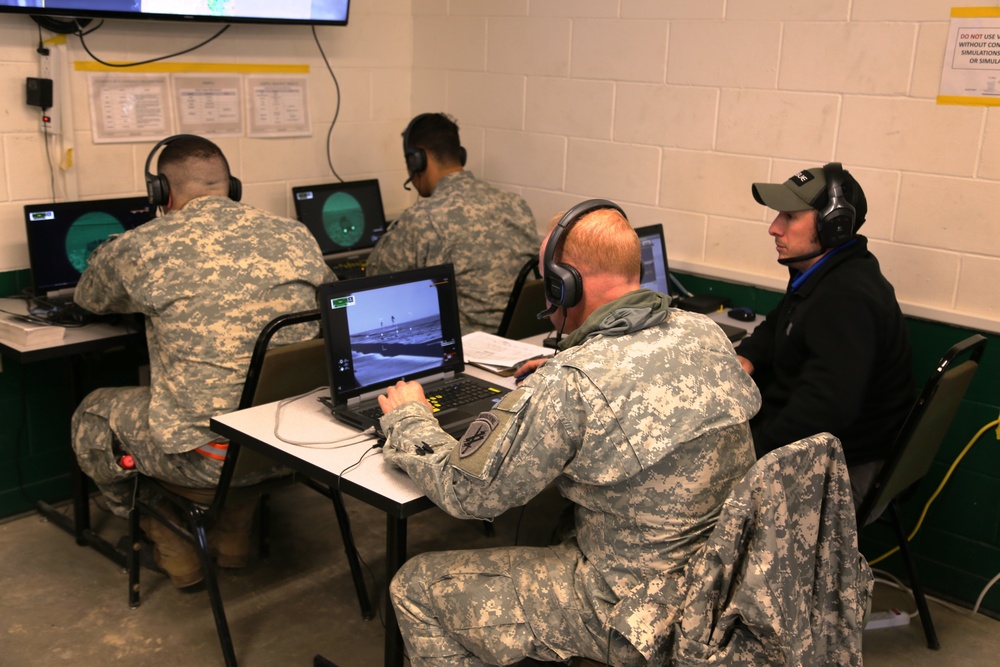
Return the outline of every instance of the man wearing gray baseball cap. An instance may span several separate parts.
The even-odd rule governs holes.
[[[867,200],[859,183],[838,162],[798,172],[782,183],[753,183],[752,192],[755,201],[778,212],[768,230],[774,239],[778,262],[789,268],[789,283],[779,304],[735,350],[744,369],[753,377],[762,394],[763,406],[751,422],[757,456],[818,432],[831,432],[841,440],[851,478],[856,510],[882,464],[885,455],[915,398],[915,386],[912,374],[910,338],[892,286],[882,275],[878,261],[868,248],[868,240],[857,232],[867,216]]]

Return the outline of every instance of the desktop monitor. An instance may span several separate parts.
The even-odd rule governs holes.
[[[123,198],[25,205],[24,209],[33,294],[40,297],[50,293],[75,287],[94,250],[109,237],[137,227],[155,217],[155,210],[145,196]]]
[[[378,179],[294,187],[292,191],[297,218],[308,228],[317,240],[324,255],[328,256],[372,248],[385,230],[386,223]]]
[[[642,264],[641,287],[658,291],[664,294],[670,295],[670,281],[666,247],[661,223],[635,229],[640,241]]]

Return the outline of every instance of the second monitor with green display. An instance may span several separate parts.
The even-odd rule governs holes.
[[[297,218],[308,227],[317,240],[324,255],[330,256],[370,249],[385,231],[386,223],[378,179],[293,187],[292,191]]]

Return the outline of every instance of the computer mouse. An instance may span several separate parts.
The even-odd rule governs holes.
[[[730,317],[737,320],[748,322],[755,320],[756,316],[752,309],[745,307],[737,307],[729,310],[727,314]]]

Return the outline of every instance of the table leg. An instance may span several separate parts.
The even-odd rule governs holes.
[[[386,547],[386,571],[385,594],[386,624],[385,634],[384,663],[385,667],[401,667],[403,663],[403,643],[389,593],[389,585],[394,575],[406,560],[407,520],[387,514]]]

